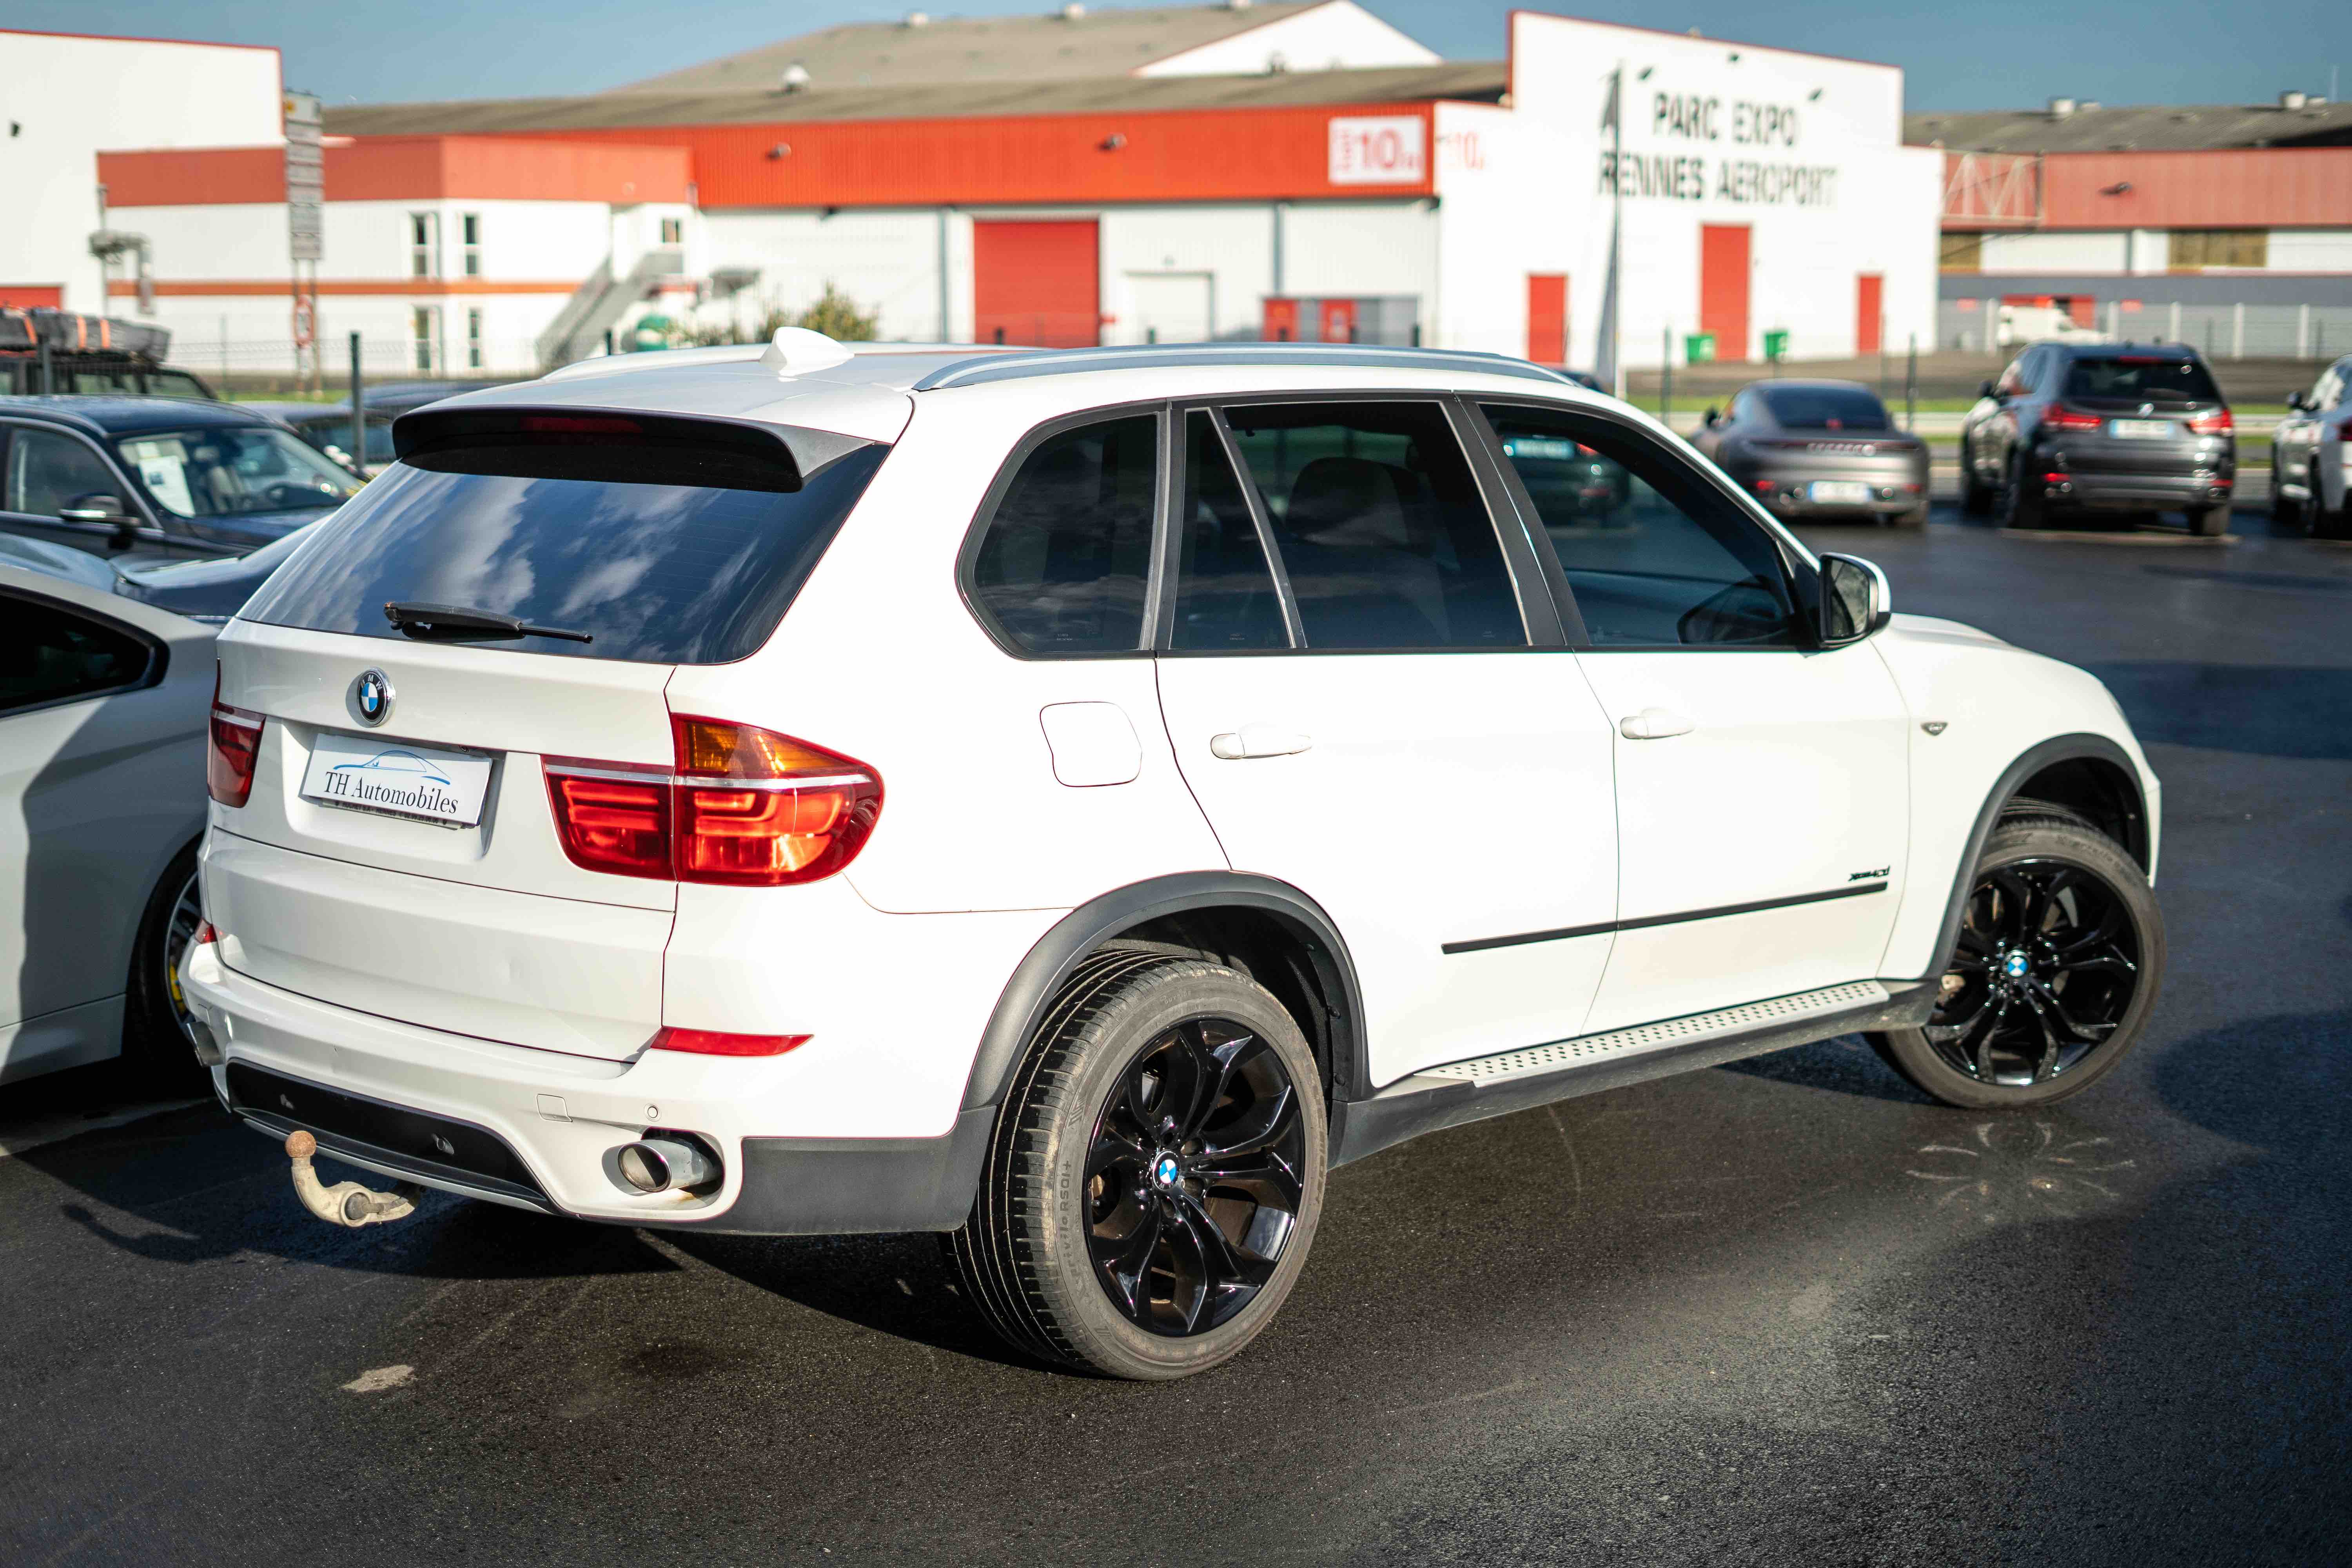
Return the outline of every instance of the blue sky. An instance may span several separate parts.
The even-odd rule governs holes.
[[[2051,6],[2046,0],[1979,0],[1968,5],[1891,7],[1790,0],[1766,9],[1734,0],[1684,0],[1669,5],[1611,2],[1548,7],[1591,17],[1895,63],[1906,70],[1909,106],[1916,110],[2026,107],[2060,94],[2119,103],[2266,101],[2284,87],[2326,92],[2331,62],[2352,79],[2352,19],[2343,0],[2278,0],[2234,6],[2176,0]],[[393,5],[291,0],[9,0],[0,23],[14,27],[275,44],[284,51],[288,83],[343,103],[592,91],[845,20],[895,19],[918,4],[938,15],[987,15],[1020,8],[1022,0],[948,6],[936,0],[826,0],[819,5],[722,0],[648,7],[637,0],[400,0]],[[1359,0],[1450,59],[1500,58],[1507,0]]]

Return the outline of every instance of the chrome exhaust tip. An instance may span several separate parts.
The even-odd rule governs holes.
[[[724,1171],[717,1158],[698,1142],[673,1137],[650,1137],[624,1146],[617,1152],[616,1163],[622,1177],[636,1191],[648,1194],[672,1191],[689,1191],[718,1185]]]

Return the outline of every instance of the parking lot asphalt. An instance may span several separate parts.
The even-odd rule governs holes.
[[[2122,700],[2166,784],[2161,879],[2173,965],[2152,1031],[2131,1061],[2087,1094],[2030,1115],[1988,1116],[1930,1105],[1849,1038],[1430,1136],[1339,1171],[1307,1273],[1276,1326],[1235,1363],[1175,1386],[1119,1385],[1040,1369],[1001,1349],[955,1292],[930,1237],[749,1240],[604,1229],[435,1196],[405,1225],[343,1233],[299,1210],[278,1148],[202,1104],[118,1124],[123,1088],[99,1069],[0,1090],[0,1561],[444,1563],[1083,1562],[1822,1563],[2316,1562],[2352,1556],[2352,549],[2279,537],[2249,511],[2232,546],[2025,541],[1954,521],[1946,509],[1920,533],[1807,531],[1886,566],[1899,608],[1956,617],[2095,669]]]

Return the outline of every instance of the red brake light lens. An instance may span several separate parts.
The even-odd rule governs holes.
[[[767,886],[818,880],[842,868],[860,851],[881,808],[881,784],[873,771],[850,759],[783,735],[721,721],[677,715],[673,721],[678,774],[676,839],[677,875],[681,880]]]
[[[191,946],[200,946],[215,944],[219,941],[219,931],[209,921],[201,921],[191,941]]]
[[[671,786],[667,773],[551,757],[543,764],[558,832],[569,858],[583,868],[623,875],[667,879],[671,874]]]
[[[264,715],[225,704],[219,699],[220,677],[216,668],[215,691],[210,712],[206,777],[208,794],[213,800],[229,807],[243,807],[249,798],[265,721]]]
[[[682,716],[674,718],[675,772],[551,756],[544,764],[552,811],[566,854],[576,865],[614,874],[741,886],[773,886],[818,880],[847,866],[869,837],[882,804],[882,783],[873,770],[849,758],[772,731],[727,721]]]
[[[2064,408],[2053,408],[2044,416],[2044,423],[2051,428],[2062,430],[2097,430],[2104,422],[2099,416]]]
[[[2188,422],[2189,430],[2197,435],[2216,435],[2232,433],[2234,428],[2233,416],[2230,410],[2222,409],[2192,416]]]
[[[735,1057],[758,1057],[782,1055],[808,1042],[814,1037],[804,1034],[767,1036],[661,1026],[647,1045],[650,1049]]]

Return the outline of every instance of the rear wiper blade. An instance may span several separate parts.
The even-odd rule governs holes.
[[[494,640],[536,636],[586,644],[593,641],[593,635],[584,631],[527,624],[518,616],[487,610],[422,602],[394,601],[384,604],[386,621],[406,636],[423,639],[456,639],[477,638]]]

